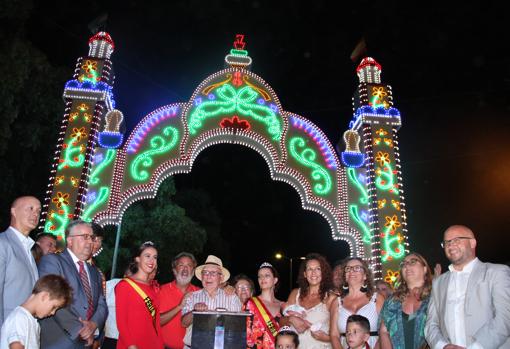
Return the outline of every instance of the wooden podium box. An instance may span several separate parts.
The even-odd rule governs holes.
[[[246,349],[247,345],[246,338],[246,317],[252,315],[248,312],[235,312],[215,311],[197,312],[193,311],[193,321],[191,345],[192,349]]]

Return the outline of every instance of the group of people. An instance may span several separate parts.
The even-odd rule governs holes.
[[[246,327],[246,347],[263,349],[368,348],[420,348],[447,349],[470,348],[510,348],[510,268],[504,265],[481,262],[476,256],[477,238],[469,228],[459,225],[448,227],[441,244],[446,256],[451,263],[447,272],[435,276],[424,257],[413,251],[402,260],[395,289],[383,282],[374,280],[371,269],[365,260],[355,257],[336,263],[332,269],[325,257],[316,253],[308,254],[300,265],[296,289],[292,290],[285,301],[275,298],[279,282],[279,273],[270,263],[262,261],[257,271],[258,293],[253,280],[242,274],[232,277],[220,258],[211,254],[200,266],[192,254],[183,251],[174,257],[171,266],[174,277],[172,282],[161,285],[154,279],[158,265],[158,248],[150,240],[140,246],[123,278],[105,281],[104,276],[94,263],[92,255],[100,248],[100,238],[91,224],[80,220],[71,222],[66,229],[66,248],[57,255],[47,235],[37,243],[42,251],[34,253],[35,242],[28,235],[38,224],[41,205],[35,197],[20,197],[11,206],[11,226],[0,235],[0,348],[80,348],[179,349],[192,347],[194,315],[201,312],[219,310],[248,313]],[[194,276],[201,282],[201,288],[191,284]]]

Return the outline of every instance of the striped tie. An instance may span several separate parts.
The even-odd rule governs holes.
[[[93,308],[92,293],[90,285],[87,274],[84,268],[84,262],[82,261],[78,261],[79,268],[79,272],[82,285],[87,298],[88,307],[87,310],[87,321],[88,319],[89,321],[93,314],[94,310]]]

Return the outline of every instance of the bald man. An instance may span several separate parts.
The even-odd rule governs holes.
[[[37,198],[29,196],[18,197],[12,204],[10,211],[11,217],[10,226],[7,230],[0,234],[0,326],[12,310],[23,303],[30,295],[34,285],[38,278],[38,273],[35,261],[31,253],[31,249],[35,242],[29,237],[29,233],[37,226],[41,210],[41,204]]]
[[[510,268],[504,265],[481,262],[476,256],[477,239],[471,229],[461,225],[455,225],[450,227],[445,231],[442,246],[446,256],[450,261],[449,271],[434,279],[425,330],[426,340],[432,349],[487,348],[510,348]]]

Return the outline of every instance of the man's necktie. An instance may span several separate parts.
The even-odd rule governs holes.
[[[94,311],[93,306],[92,293],[90,285],[87,274],[84,267],[84,262],[82,261],[78,261],[80,278],[82,283],[83,288],[86,295],[88,304],[87,315],[87,321],[88,319],[89,321],[92,316]]]

